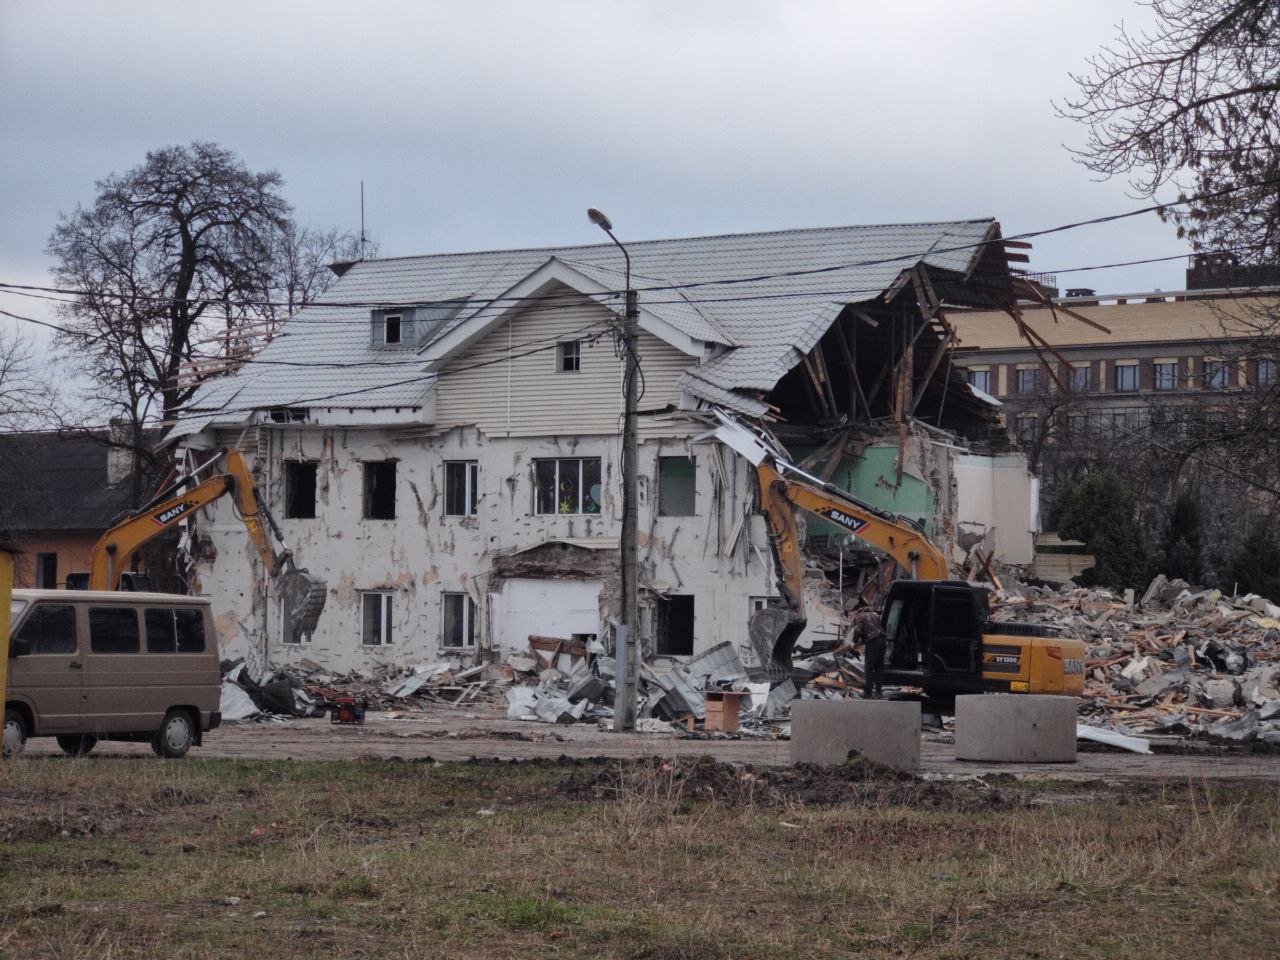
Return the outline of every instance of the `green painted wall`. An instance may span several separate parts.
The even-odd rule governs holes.
[[[895,489],[895,469],[898,451],[897,446],[867,448],[859,460],[846,462],[837,467],[831,477],[832,483],[879,508],[901,514],[924,523],[927,531],[932,535],[933,498],[928,486],[919,478],[904,470],[901,484]],[[809,534],[840,534],[844,532],[834,524],[808,516],[807,521]],[[796,450],[796,457],[800,459],[812,452],[811,448],[807,450]]]

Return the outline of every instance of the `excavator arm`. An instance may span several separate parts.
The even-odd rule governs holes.
[[[799,545],[796,510],[803,510],[833,522],[870,545],[884,551],[915,579],[944,580],[948,572],[945,557],[912,519],[881,510],[828,483],[805,473],[785,460],[780,453],[734,419],[718,411],[721,426],[714,431],[716,437],[749,460],[756,470],[760,508],[769,528],[778,586],[784,607],[759,610],[752,618],[749,628],[751,643],[773,679],[781,680],[790,675],[792,647],[806,626],[803,583],[804,564]]]
[[[172,492],[192,479],[182,478],[149,504],[119,522],[103,534],[92,550],[88,586],[91,590],[117,590],[127,561],[136,550],[204,507],[227,495],[231,495],[238,514],[269,576],[277,581],[279,594],[296,633],[310,635],[314,630],[328,593],[326,583],[294,565],[291,552],[284,547],[280,530],[259,496],[252,475],[239,450],[224,450],[225,472],[214,475],[178,493]],[[267,528],[283,546],[278,553],[274,550]]]
[[[232,494],[239,514],[266,568],[272,570],[275,563],[275,556],[264,527],[252,477],[239,451],[229,450],[225,453],[227,472],[210,477],[184,492],[159,498],[121,521],[104,533],[92,549],[88,587],[93,590],[117,590],[128,558],[144,545],[195,512],[228,494]]]

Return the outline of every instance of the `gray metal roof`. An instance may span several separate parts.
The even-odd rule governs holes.
[[[771,389],[823,335],[845,304],[869,301],[891,286],[902,270],[920,263],[964,277],[973,269],[996,225],[992,219],[947,222],[837,227],[628,242],[642,307],[697,340],[726,348],[681,385],[695,394],[725,391]],[[355,262],[318,301],[287,322],[281,335],[239,373],[210,383],[195,398],[188,409],[237,411],[275,406],[410,407],[423,403],[434,381],[409,352],[377,350],[370,345],[370,309],[375,305],[425,304],[467,298],[481,303],[497,297],[554,257],[612,290],[622,287],[622,257],[613,243],[597,245],[428,255]],[[822,271],[758,281],[727,284],[708,282],[772,275],[791,271]],[[708,284],[677,290],[644,290],[670,284]],[[471,311],[464,309],[453,323],[462,323]]]

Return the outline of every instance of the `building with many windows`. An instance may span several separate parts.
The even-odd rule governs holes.
[[[1003,403],[1007,428],[1023,448],[1035,448],[1034,463],[1042,446],[1080,435],[1121,440],[1155,420],[1185,430],[1196,408],[1259,388],[1273,388],[1277,383],[1276,351],[1259,336],[1265,313],[1277,304],[1280,288],[1243,291],[1204,289],[1102,297],[1084,289],[1053,300],[1090,323],[1044,305],[1021,303],[1020,315],[1050,346],[1037,349],[1023,339],[1005,311],[963,311],[951,316],[960,338],[955,360],[972,385]]]
[[[336,266],[339,278],[323,298],[288,321],[282,334],[239,372],[206,383],[170,434],[179,458],[194,466],[227,445],[244,451],[299,563],[328,581],[330,598],[314,637],[300,637],[283,615],[229,502],[218,502],[196,525],[190,538],[193,588],[212,596],[223,653],[286,662],[306,658],[336,669],[367,669],[379,662],[414,663],[445,655],[474,661],[527,647],[530,637],[581,639],[598,636],[618,609],[623,362],[614,343],[624,277],[618,248],[606,245],[382,259]],[[1036,524],[1034,482],[1021,455],[998,452],[998,408],[947,363],[943,321],[921,306],[930,288],[946,292],[946,305],[981,309],[1012,301],[1012,282],[995,220],[801,230],[630,243],[634,285],[640,289],[641,428],[640,487],[641,640],[649,653],[682,657],[727,640],[745,647],[748,615],[776,594],[770,541],[755,508],[755,474],[747,463],[707,436],[713,406],[750,421],[769,421],[798,458],[873,504],[917,519],[949,550],[981,541],[1004,558],[1027,563]],[[830,632],[843,611],[833,584],[815,569],[809,605],[810,634]],[[776,274],[778,279],[748,287],[732,280]]]

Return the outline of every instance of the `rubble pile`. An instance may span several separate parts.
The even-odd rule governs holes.
[[[1280,744],[1280,606],[1260,596],[1225,597],[1219,590],[1202,590],[1163,576],[1157,577],[1139,599],[1130,590],[1121,595],[1102,588],[1053,588],[1026,585],[1007,577],[993,604],[993,619],[1050,625],[1087,643],[1086,688],[1079,713],[1091,723],[1106,723],[1136,732],[1202,736],[1223,742]]]

